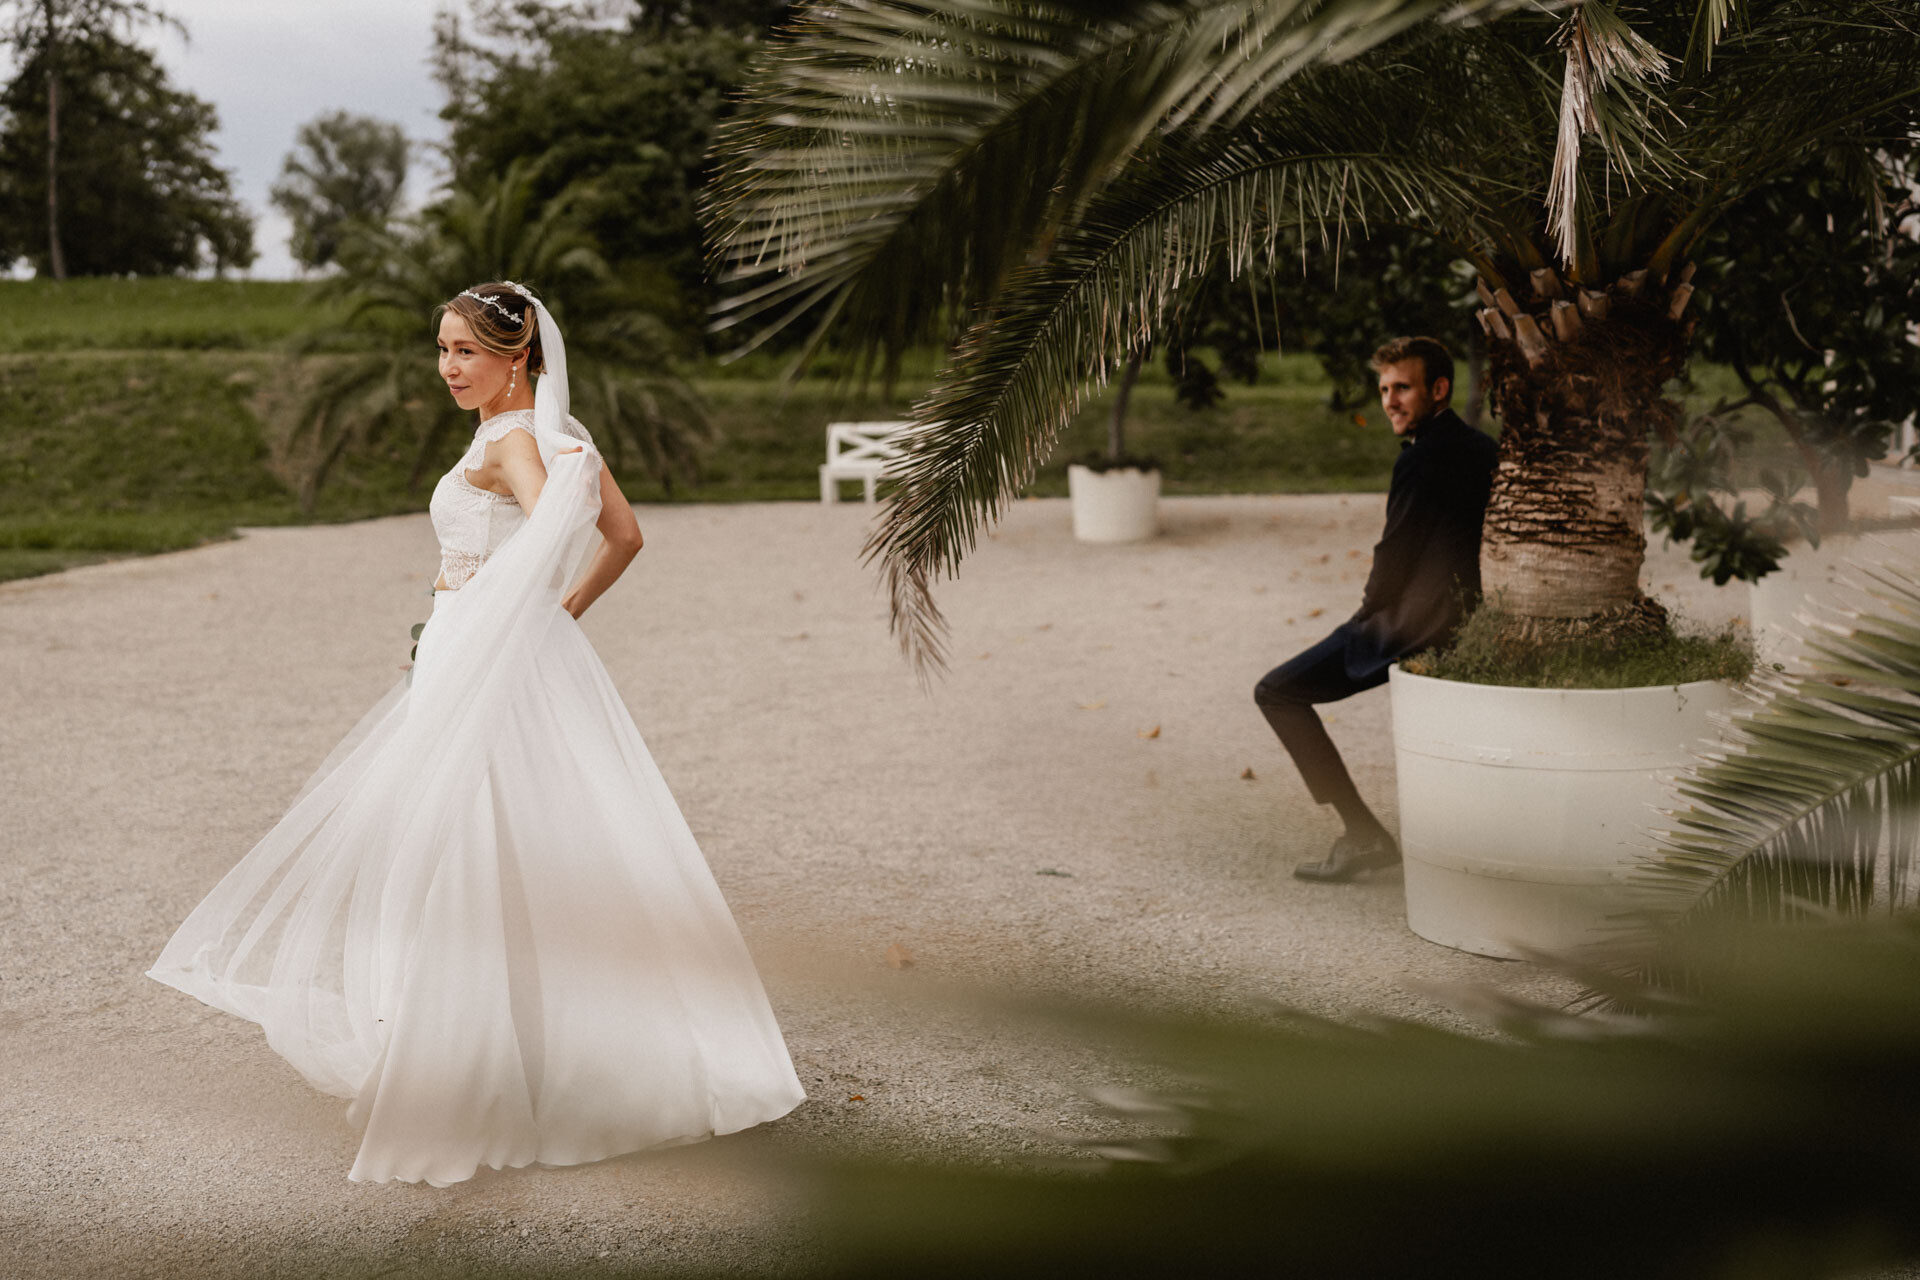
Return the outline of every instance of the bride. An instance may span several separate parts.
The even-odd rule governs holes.
[[[318,1089],[350,1100],[349,1117],[365,1129],[351,1179],[457,1182],[486,1166],[566,1165],[735,1131],[784,1115],[804,1098],[751,959],[698,848],[609,677],[575,619],[618,578],[640,547],[640,530],[584,428],[570,416],[562,337],[545,307],[520,285],[493,282],[464,291],[443,308],[438,367],[457,404],[480,415],[472,446],[436,487],[430,509],[442,556],[431,619],[420,636],[414,669],[328,758],[286,815],[195,909],[165,948],[149,976],[262,1027],[269,1043]]]

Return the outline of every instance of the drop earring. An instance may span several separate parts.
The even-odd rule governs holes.
[[[517,366],[510,366],[510,377],[509,386],[506,393],[510,399],[515,389],[517,377]]]

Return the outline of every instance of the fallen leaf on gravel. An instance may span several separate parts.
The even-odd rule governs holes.
[[[1148,603],[1144,607],[1149,610],[1156,610],[1162,608],[1165,602],[1163,600]]]
[[[858,1094],[851,1094],[847,1097],[849,1102],[864,1102],[865,1100],[864,1095]]]
[[[1037,870],[1035,874],[1039,876],[1043,876],[1065,878],[1073,878],[1073,873],[1049,867]]]
[[[809,638],[809,632],[802,631],[791,635],[783,636],[782,638],[789,641],[802,641]]]
[[[1325,564],[1330,561],[1330,552],[1317,557],[1316,563]]]
[[[1240,776],[1241,780],[1257,780],[1253,770],[1250,766],[1245,768]]]
[[[1142,739],[1157,739],[1161,733],[1161,726],[1155,725],[1151,729],[1145,730],[1137,731],[1137,736]]]
[[[1096,701],[1077,703],[1078,709],[1090,711],[1102,709],[1107,705],[1105,700],[1098,700]]]
[[[987,660],[992,656],[990,652],[984,652],[977,655],[977,660]]]
[[[1326,611],[1322,608],[1316,608],[1309,611],[1306,616],[1310,618],[1321,616]]]
[[[885,963],[890,967],[899,971],[913,966],[915,962],[913,954],[904,944],[896,942],[889,945],[884,954]]]
[[[1285,625],[1294,625],[1296,620],[1292,616],[1285,619]]]
[[[1268,589],[1267,585],[1253,587],[1253,594],[1265,594]]]
[[[1350,549],[1347,553],[1348,559],[1356,559],[1360,557],[1361,551],[1357,549]]]
[[[1053,624],[1049,622],[1050,623],[1039,624],[1035,629],[1039,631],[1047,631],[1052,629]]]

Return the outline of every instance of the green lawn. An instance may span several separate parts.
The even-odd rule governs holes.
[[[306,285],[296,282],[218,280],[89,278],[64,282],[48,280],[0,281],[0,312],[8,316],[0,348],[5,353],[94,349],[248,349],[274,346],[315,321],[317,315]]]
[[[292,492],[300,464],[290,459],[287,385],[300,375],[284,341],[314,318],[302,285],[272,282],[158,280],[0,281],[0,301],[15,317],[0,348],[0,581],[117,555],[175,549],[229,535],[235,526],[353,519],[423,509],[429,493],[407,491],[404,447],[342,463],[313,514],[301,512]],[[1268,356],[1256,386],[1231,385],[1220,407],[1197,412],[1176,404],[1164,369],[1148,366],[1132,399],[1127,447],[1162,460],[1168,494],[1382,490],[1398,447],[1376,408],[1356,416],[1327,408],[1328,387],[1311,356]],[[667,491],[646,476],[623,476],[623,487],[636,501],[816,500],[827,422],[900,417],[934,371],[936,352],[913,353],[891,399],[829,354],[813,377],[789,384],[776,357],[760,356],[692,371],[717,431],[699,485]],[[1108,395],[1084,408],[1030,488],[1037,495],[1063,495],[1067,459],[1104,448]],[[1719,393],[1725,372],[1705,370],[1701,396]],[[465,443],[451,440],[441,466],[450,465]]]

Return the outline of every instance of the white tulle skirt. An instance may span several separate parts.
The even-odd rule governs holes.
[[[551,594],[520,590],[510,596],[442,591],[420,642],[412,687],[398,686],[331,757],[282,821],[214,888],[168,944],[149,976],[262,1026],[270,1044],[320,1090],[346,1098],[365,1135],[350,1178],[455,1183],[483,1166],[566,1165],[733,1132],[784,1115],[804,1097],[750,956],[698,847],[597,654]]]

